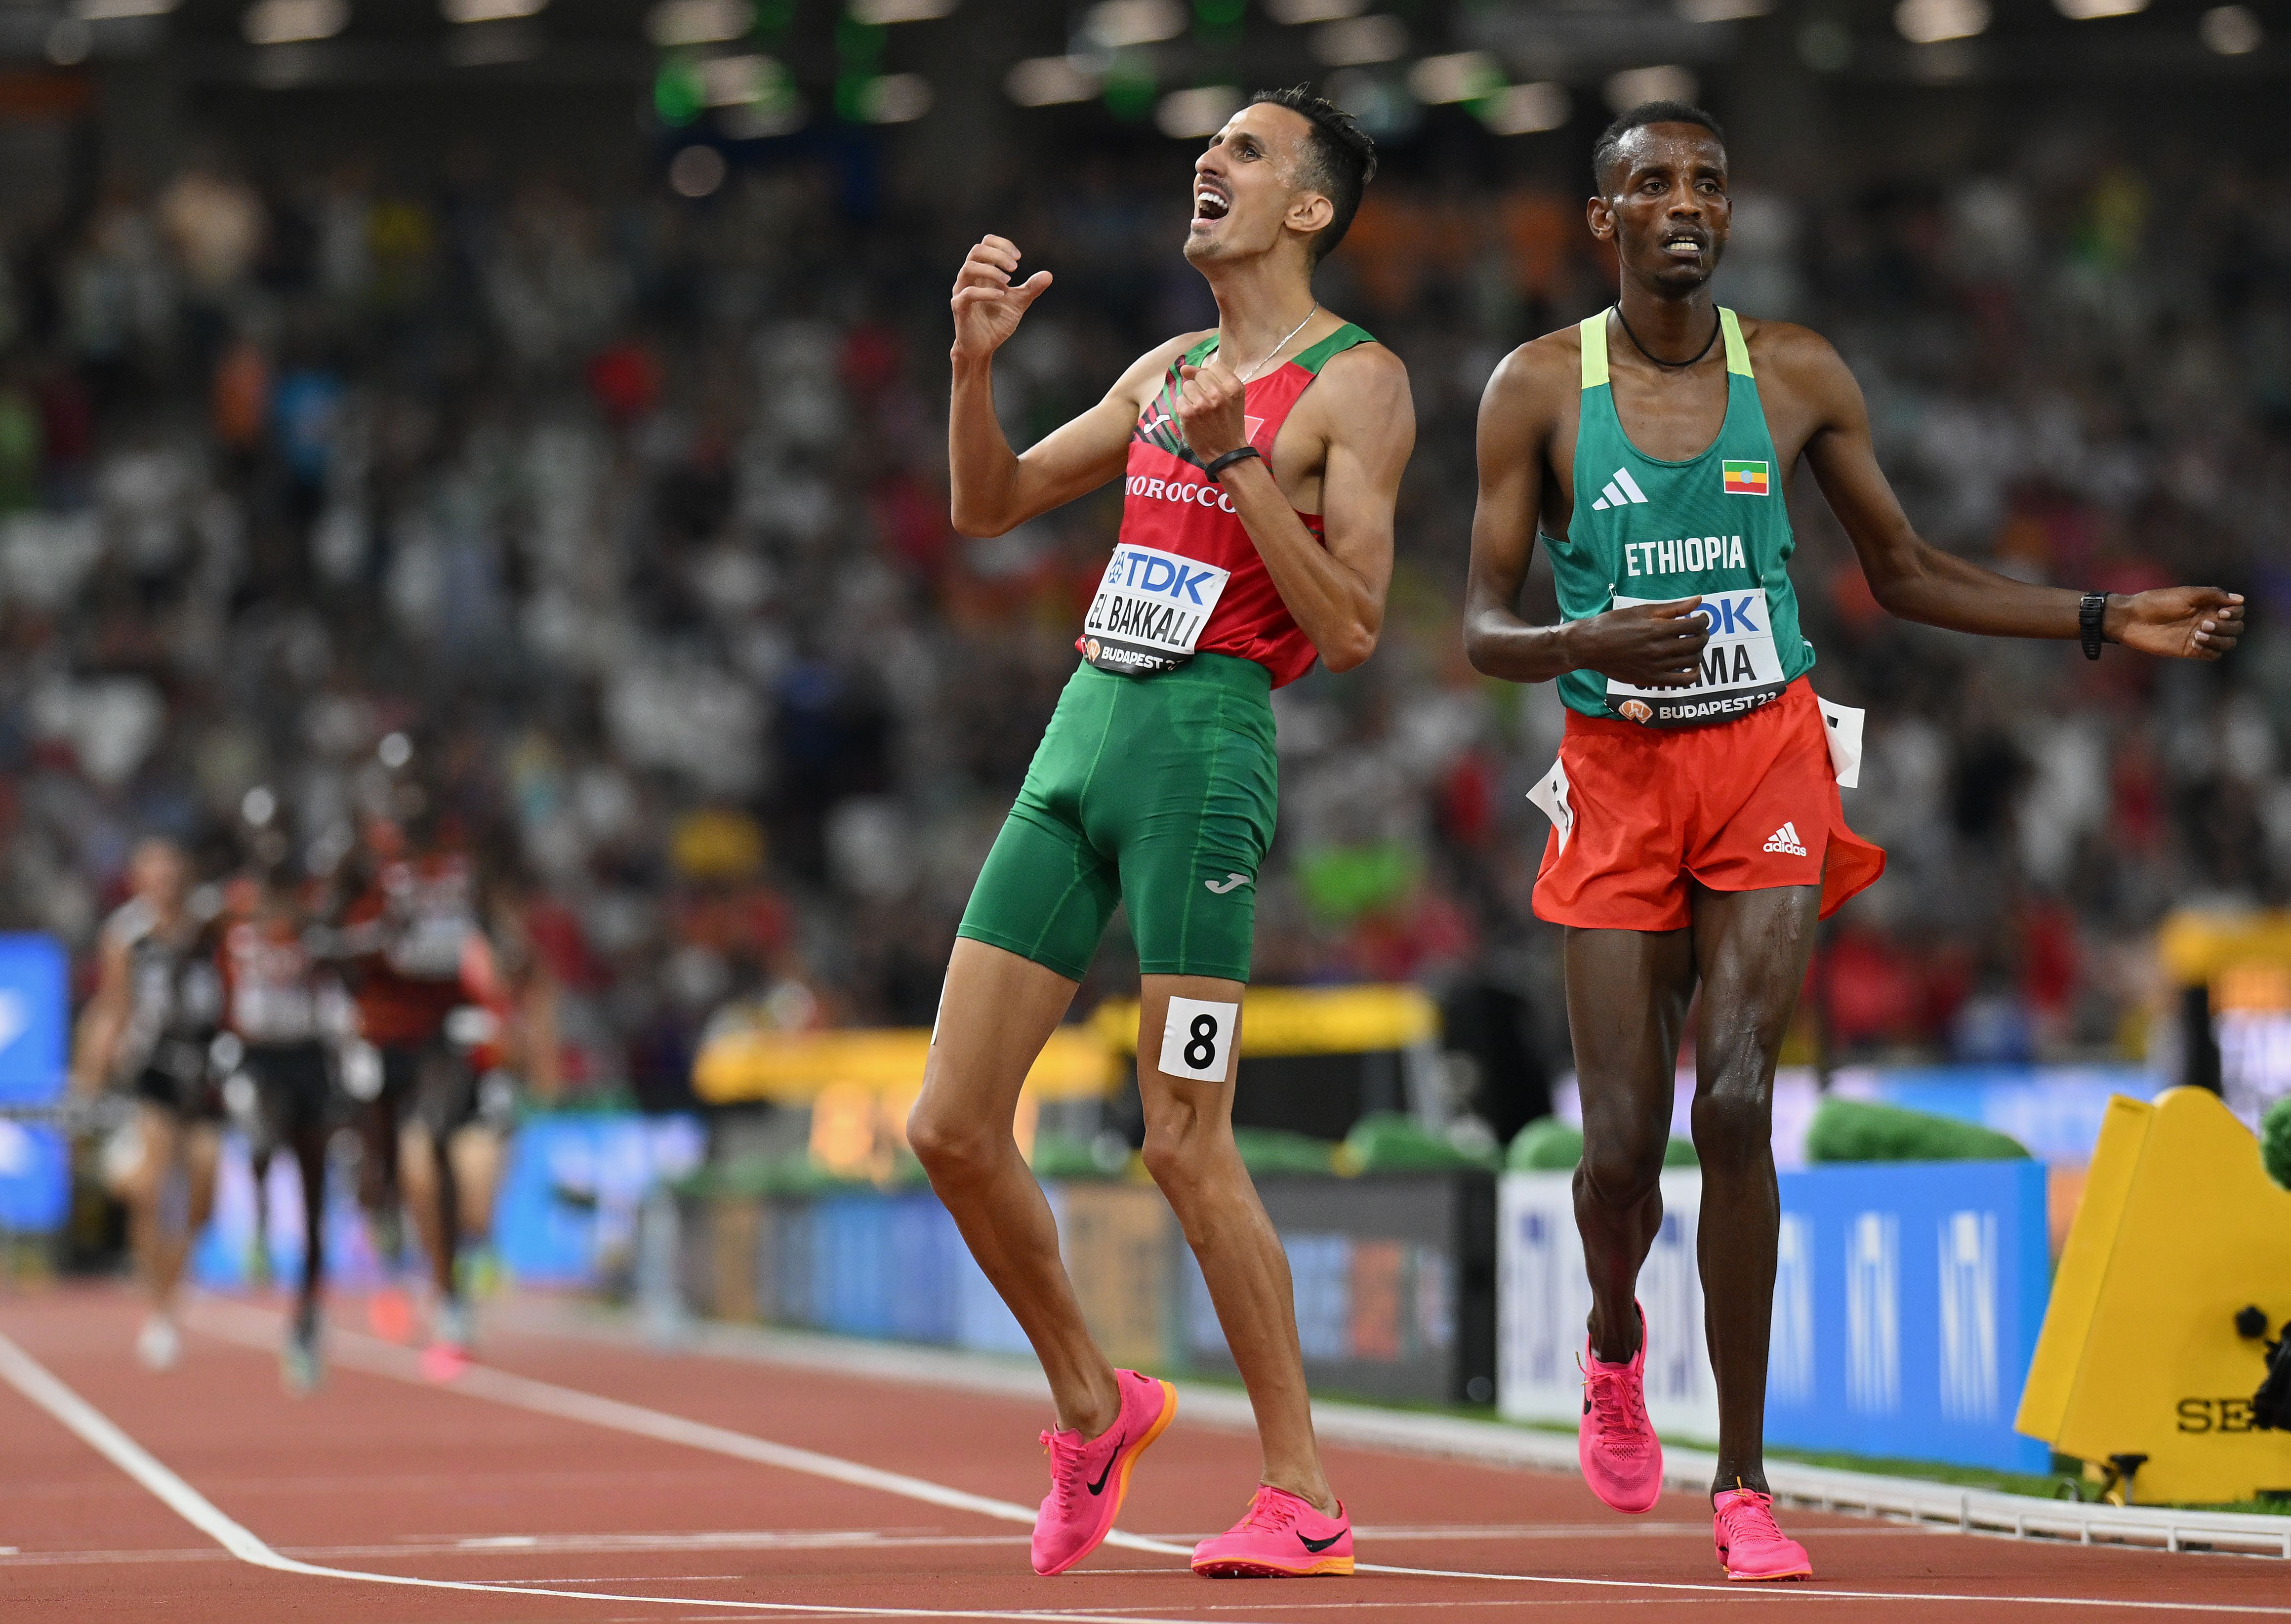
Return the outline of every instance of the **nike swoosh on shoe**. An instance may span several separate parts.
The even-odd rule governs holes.
[[[1119,1439],[1097,1482],[1086,1485],[1089,1492],[1094,1497],[1102,1494],[1114,1465],[1120,1459],[1122,1445],[1126,1441],[1126,1433],[1123,1437]]]

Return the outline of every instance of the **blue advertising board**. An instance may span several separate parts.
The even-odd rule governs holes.
[[[2048,1297],[2049,1269],[2044,1165],[2026,1162],[1868,1164],[1818,1168],[1784,1177],[1765,1435],[1778,1444],[2043,1473],[2050,1465],[2048,1446],[2011,1430]]]
[[[1769,1359],[1765,1438],[1779,1446],[2042,1473],[2050,1466],[2048,1448],[2012,1430],[2050,1290],[2044,1165],[2035,1162],[1830,1165],[1781,1174],[1777,1271]],[[1580,1411],[1580,1377],[1573,1365],[1589,1303],[1568,1173],[1516,1173],[1505,1177],[1499,1240],[1499,1409],[1509,1419],[1566,1423]],[[1648,1406],[1664,1435],[1715,1443],[1718,1407],[1701,1333],[1703,1306],[1696,1255],[1703,1181],[1693,1169],[1664,1172],[1665,1227],[1641,1276],[1640,1298],[1648,1310]]]
[[[0,1105],[48,1105],[61,1097],[68,1063],[68,970],[66,953],[53,937],[34,934],[0,934]],[[61,1224],[68,1205],[68,1154],[63,1139],[53,1128],[0,1120],[0,1229],[37,1233],[52,1231]]]

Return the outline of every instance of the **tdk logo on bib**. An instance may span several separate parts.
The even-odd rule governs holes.
[[[1608,683],[1609,705],[1618,716],[1643,725],[1662,727],[1694,726],[1741,715],[1772,700],[1786,687],[1773,635],[1766,593],[1762,588],[1707,594],[1692,617],[1702,621],[1709,632],[1697,681],[1688,688],[1645,689],[1611,678]],[[1612,602],[1617,609],[1669,600],[1631,598],[1617,594]]]
[[[1123,543],[1115,549],[1086,617],[1081,648],[1090,664],[1121,674],[1146,675],[1175,668],[1189,660],[1228,580],[1229,571],[1154,548]]]

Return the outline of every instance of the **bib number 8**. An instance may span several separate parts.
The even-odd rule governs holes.
[[[1159,1069],[1168,1075],[1221,1082],[1230,1080],[1232,1037],[1237,1028],[1239,1004],[1172,997],[1169,1001],[1159,1058]]]

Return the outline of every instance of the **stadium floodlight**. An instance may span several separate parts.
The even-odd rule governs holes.
[[[699,64],[702,104],[711,109],[744,105],[766,100],[785,84],[784,70],[776,60],[760,53],[717,57]]]
[[[1497,60],[1485,52],[1468,51],[1422,58],[1409,72],[1407,83],[1411,92],[1419,100],[1433,106],[1472,100],[1500,88],[1505,81]]]
[[[1028,108],[1083,102],[1096,98],[1103,84],[1103,75],[1088,59],[1071,56],[1050,56],[1021,60],[1011,68],[1005,80],[1006,93],[1014,103]]]
[[[903,124],[919,119],[929,110],[935,97],[928,79],[917,73],[898,73],[871,77],[860,87],[856,109],[864,121],[879,125]]]
[[[243,13],[242,30],[248,42],[258,46],[325,40],[341,33],[350,21],[350,8],[346,0],[258,0]]]
[[[523,20],[537,15],[546,7],[550,0],[440,0],[441,13],[447,21],[455,24],[478,24]]]
[[[1494,133],[1506,136],[1545,133],[1564,127],[1572,114],[1572,98],[1564,84],[1547,81],[1507,85],[1486,98],[1478,110],[1483,123]]]
[[[2086,20],[2139,13],[2147,8],[2148,0],[2054,0],[2055,7],[2062,15],[2074,20]]]
[[[81,21],[91,22],[161,16],[174,12],[181,0],[72,0],[68,15]]]
[[[715,44],[737,39],[748,34],[754,23],[754,9],[751,0],[660,0],[647,14],[647,34],[655,44],[665,48]]]
[[[1366,9],[1367,0],[1268,0],[1266,10],[1274,21],[1285,25],[1297,26],[1333,21],[1357,16]]]
[[[1749,19],[1768,14],[1775,8],[1776,0],[1675,0],[1676,12],[1686,20],[1700,24],[1713,24]]]
[[[1657,100],[1694,101],[1700,89],[1694,74],[1682,65],[1668,64],[1630,68],[1615,74],[1607,80],[1604,89],[1608,105],[1619,115],[1644,103]]]
[[[880,26],[937,20],[950,14],[956,9],[957,0],[849,0],[848,12],[856,21],[872,26]]]
[[[2263,42],[2263,31],[2255,13],[2243,4],[2223,4],[2208,9],[2199,22],[2199,36],[2206,47],[2222,55],[2239,55],[2255,52]]]
[[[1894,12],[1895,28],[1902,37],[1913,44],[1925,44],[1978,36],[1988,28],[1992,16],[1988,0],[1901,0]]]
[[[1155,110],[1155,123],[1164,134],[1175,140],[1202,140],[1218,133],[1242,105],[1243,98],[1239,87],[1229,85],[1210,85],[1173,92],[1162,97]]]
[[[1176,0],[1101,0],[1087,12],[1081,31],[1089,42],[1103,49],[1116,50],[1174,39],[1186,29],[1187,10]]]
[[[1398,18],[1387,14],[1377,14],[1327,22],[1319,27],[1313,35],[1312,50],[1320,61],[1332,67],[1355,66],[1392,61],[1406,54],[1410,42],[1407,28]]]

